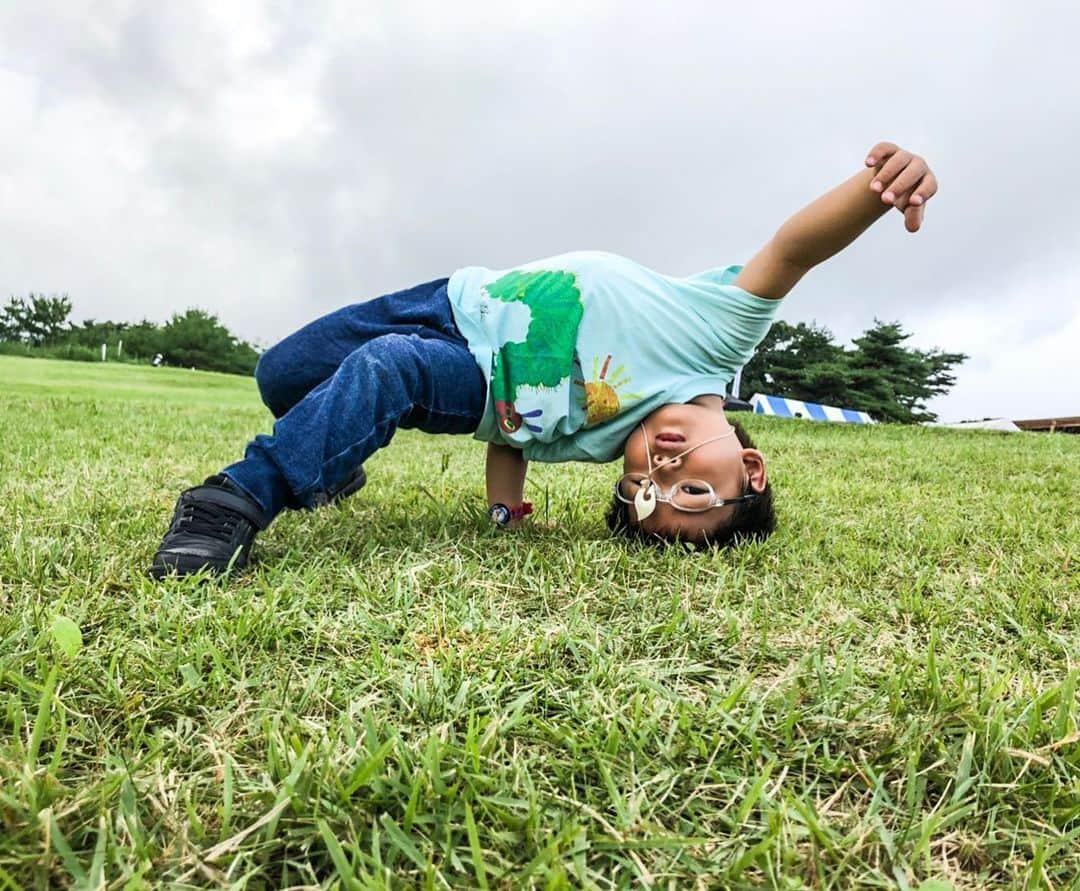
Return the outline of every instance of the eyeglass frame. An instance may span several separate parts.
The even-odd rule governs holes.
[[[715,508],[736,504],[753,502],[760,497],[757,493],[748,493],[729,499],[717,497],[714,487],[708,481],[689,477],[677,481],[666,491],[651,477],[654,471],[652,454],[648,444],[648,436],[643,422],[640,427],[645,444],[646,456],[650,470],[647,474],[635,474],[625,473],[616,480],[614,488],[615,497],[620,503],[634,505],[636,501],[627,499],[621,494],[620,487],[621,483],[628,478],[640,485],[649,482],[651,493],[656,502],[670,504],[673,509],[685,513],[703,513]],[[688,508],[677,505],[672,499],[677,487],[689,481],[704,484],[713,500],[710,505],[699,508]],[[701,446],[735,435],[735,429],[698,443],[675,456],[665,460],[665,464],[683,457]],[[640,475],[642,479],[632,479]]]
[[[642,476],[641,480],[631,478],[631,482],[636,482],[640,485],[647,482],[653,487],[653,496],[657,502],[670,504],[674,510],[687,513],[703,513],[714,508],[728,505],[753,502],[760,497],[757,493],[749,493],[727,499],[717,496],[713,487],[708,481],[689,477],[675,482],[666,492],[650,476],[637,474],[624,474],[615,482],[614,493],[617,500],[624,504],[633,505],[634,501],[623,496],[620,490],[620,484],[629,477]],[[703,484],[708,490],[714,500],[710,505],[699,508],[688,508],[675,504],[671,497],[677,487],[688,481]]]

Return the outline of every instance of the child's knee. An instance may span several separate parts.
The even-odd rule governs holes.
[[[357,373],[370,375],[384,385],[395,385],[410,388],[424,363],[418,347],[420,339],[410,335],[391,333],[373,339],[352,353],[343,364],[349,366],[350,373]]]
[[[254,374],[260,397],[264,403],[277,418],[287,411],[287,398],[283,392],[284,385],[287,379],[287,370],[281,360],[281,354],[277,346],[269,349],[261,355],[257,363]]]

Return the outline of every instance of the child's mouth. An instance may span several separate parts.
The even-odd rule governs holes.
[[[657,434],[656,439],[656,443],[663,445],[678,445],[685,442],[685,437],[677,433],[666,432]]]

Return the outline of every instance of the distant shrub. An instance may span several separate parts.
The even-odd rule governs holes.
[[[89,362],[96,361],[101,361],[100,347],[94,348],[77,344],[62,344],[54,346],[42,347],[32,346],[28,344],[8,341],[0,343],[0,355],[8,355],[35,358],[46,358]],[[137,360],[132,357],[124,357],[123,361],[134,364]],[[110,349],[109,362],[118,361]]]
[[[44,357],[80,361],[100,361],[100,349],[95,349],[77,344],[64,344],[56,346],[42,348],[37,352]]]
[[[250,345],[235,338],[214,314],[193,308],[182,314],[175,314],[161,329],[161,351],[167,364],[171,364],[235,374],[253,375],[259,355]]]

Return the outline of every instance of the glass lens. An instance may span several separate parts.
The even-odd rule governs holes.
[[[632,503],[636,494],[640,490],[642,481],[648,480],[647,476],[643,474],[626,474],[620,479],[618,489],[620,497]]]
[[[672,494],[672,504],[681,509],[691,511],[701,511],[709,509],[712,505],[715,499],[714,491],[708,482],[695,479],[685,479],[678,482]]]

